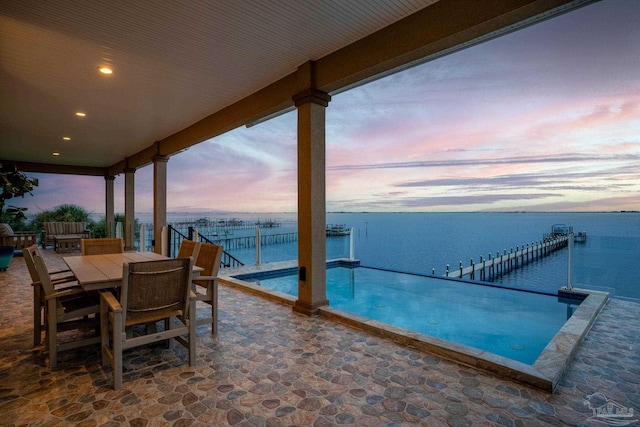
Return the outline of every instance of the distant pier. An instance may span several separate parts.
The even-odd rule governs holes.
[[[218,236],[210,236],[203,235],[217,244],[224,246],[225,250],[235,250],[256,247],[256,237],[255,235],[240,237],[233,237],[221,238]],[[298,240],[298,232],[285,232],[287,233],[270,234],[260,235],[260,242],[261,246],[274,244],[294,242]]]
[[[543,241],[524,245],[508,252],[505,250],[501,255],[498,251],[494,257],[491,253],[485,260],[482,255],[477,263],[471,258],[469,265],[465,267],[461,261],[456,269],[446,265],[445,277],[462,278],[467,277],[472,280],[488,281],[490,282],[537,259],[542,258],[558,250],[568,246],[569,239],[572,234],[545,235]],[[586,233],[583,238],[586,240]],[[435,269],[432,271],[435,276]]]

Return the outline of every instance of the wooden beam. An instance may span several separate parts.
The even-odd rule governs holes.
[[[0,159],[0,163],[14,164],[20,170],[24,172],[50,173],[55,174],[68,174],[77,175],[100,176],[107,176],[107,168],[84,166],[67,165],[29,162],[5,160]]]

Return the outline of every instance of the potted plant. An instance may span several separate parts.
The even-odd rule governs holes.
[[[3,237],[3,242],[0,246],[0,270],[6,270],[13,255],[15,250],[15,246],[6,244],[14,235],[11,225],[19,227],[26,218],[25,212],[27,208],[22,208],[11,206],[5,210],[5,204],[7,200],[17,197],[23,197],[27,194],[31,194],[34,187],[38,186],[38,178],[28,178],[23,172],[19,171],[15,165],[0,162],[0,224],[2,224],[2,230],[0,230],[0,237]]]

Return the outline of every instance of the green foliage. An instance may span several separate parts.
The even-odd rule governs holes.
[[[88,227],[90,228],[92,237],[98,237],[96,238],[106,237],[110,237],[107,236],[106,217],[103,216],[99,221],[95,222]],[[125,219],[124,214],[116,213],[114,216],[116,223],[120,222],[124,224]],[[135,225],[136,235],[138,232],[139,225],[137,219],[135,219]]]
[[[44,210],[37,214],[32,220],[29,227],[33,230],[43,230],[43,222],[85,222],[90,230],[93,223],[95,222],[89,218],[89,213],[83,208],[79,206],[71,204],[64,204],[56,207],[52,210]]]
[[[0,163],[0,221],[9,223],[19,229],[26,218],[24,214],[25,208],[19,208],[12,206],[5,210],[6,201],[18,197],[23,197],[27,194],[32,195],[33,188],[39,185],[38,178],[28,178],[24,173],[19,171],[15,165],[4,163]]]
[[[11,226],[14,231],[30,231],[26,222],[27,216],[26,218],[25,212],[28,208],[22,208],[14,206],[10,206],[6,208],[4,216],[1,222],[7,223]]]

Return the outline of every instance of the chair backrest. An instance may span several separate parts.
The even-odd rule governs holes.
[[[178,254],[177,254],[176,258],[186,258],[191,256],[195,259],[197,259],[198,254],[201,244],[198,242],[192,240],[184,239],[181,243]]]
[[[86,227],[84,222],[65,222],[64,225],[64,234],[82,234],[86,231]]]
[[[92,238],[90,239],[81,239],[81,251],[82,255],[97,255],[101,254],[124,253],[124,244],[122,238]]]
[[[32,275],[32,279],[35,283],[39,282],[44,290],[45,295],[54,295],[55,290],[46,266],[43,259],[36,246],[34,245],[23,249],[23,255],[25,256],[25,260],[29,258],[31,263],[32,261],[35,268],[37,281]]]
[[[35,244],[30,246],[23,249],[23,256],[33,283],[37,283],[41,281],[40,280],[34,261],[32,253],[39,253],[37,246]]]
[[[224,250],[223,246],[207,243],[201,243],[199,252],[195,264],[197,266],[203,268],[202,276],[217,276],[220,265],[222,255]],[[199,283],[197,279],[194,283]]]
[[[187,313],[193,265],[193,258],[183,258],[129,263],[123,264],[123,278],[120,302],[125,320],[123,327],[131,325],[156,321],[167,317]]]
[[[46,234],[53,235],[61,235],[65,233],[64,227],[64,223],[62,222],[44,222],[43,224],[45,231]]]

